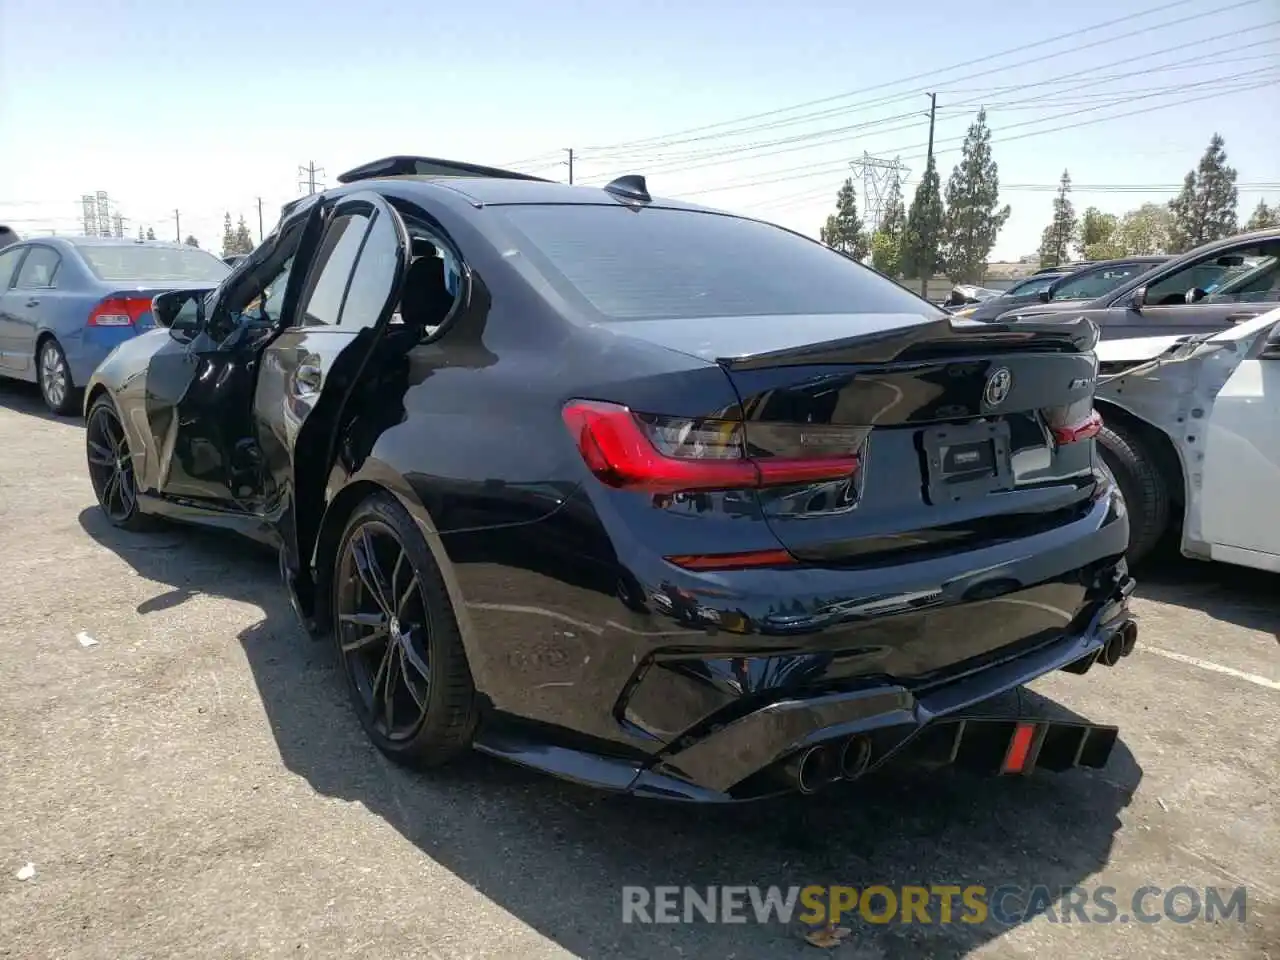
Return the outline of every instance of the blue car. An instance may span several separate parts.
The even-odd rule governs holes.
[[[215,288],[232,270],[217,257],[196,247],[161,242],[89,237],[42,237],[5,246],[0,252],[0,376],[38,383],[45,403],[55,414],[66,415],[79,410],[80,391],[98,365],[119,344],[154,326],[150,303],[155,295],[176,288]]]

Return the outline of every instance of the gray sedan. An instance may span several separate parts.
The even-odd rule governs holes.
[[[154,326],[150,301],[157,294],[173,288],[214,287],[232,270],[211,253],[189,246],[159,242],[87,237],[47,237],[13,244],[0,251],[0,376],[38,382],[45,404],[58,415],[77,411],[79,391],[100,362],[120,343]]]

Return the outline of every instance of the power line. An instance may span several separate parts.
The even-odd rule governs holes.
[[[1110,27],[1187,5],[1192,0],[1176,0],[1170,3],[997,52],[903,78],[771,110],[661,135],[595,147],[589,150],[604,151],[657,146],[666,141],[673,146],[676,138],[779,115],[933,77],[964,68],[1086,34],[1092,34]],[[1130,32],[1105,36],[1089,42],[1015,63],[992,67],[948,81],[942,81],[939,85],[1003,72],[1016,67],[1043,61],[1167,28],[1258,3],[1262,0],[1240,0],[1233,4],[1194,14]],[[853,104],[839,108],[845,110],[869,104]],[[733,133],[722,133],[715,136],[735,135],[748,131],[740,130]]]
[[[858,139],[847,134],[918,116],[916,110],[905,113],[834,128],[828,128],[778,139],[683,153],[661,159],[655,164],[646,165],[646,173],[651,174],[681,168],[692,170],[712,165],[708,163],[686,165],[689,160],[707,160],[728,156],[740,157],[749,153],[755,153],[754,159],[794,152],[816,146],[826,146]],[[1070,87],[1055,92],[1060,94],[1114,80],[1158,73],[1170,65],[1148,64],[1141,69],[1104,78],[1096,76]],[[1096,67],[1087,67],[1047,80],[1000,88],[1006,91],[1024,91],[1093,73]],[[1188,59],[1182,56],[1183,46],[1175,46],[1152,52],[1151,57],[1171,52],[1180,58],[1176,66],[1196,61],[1220,60],[1223,54],[1214,52]],[[991,111],[1024,104],[1031,105],[1040,102],[1033,98],[985,104]],[[1204,39],[1203,44],[1254,32],[1255,27],[1230,31]],[[951,105],[951,109],[972,108],[982,103],[981,97]],[[1233,52],[1275,42],[1280,38],[1270,38],[1233,48]],[[1099,96],[1115,96],[1126,91],[1100,92]],[[769,148],[788,144],[806,144],[773,150]],[[909,125],[882,131],[887,132],[908,129]],[[1233,75],[1215,80],[1232,80],[1237,78]],[[1269,26],[1280,24],[1279,20],[1262,25]]]
[[[776,179],[752,179],[722,184],[685,194],[690,196],[786,181],[806,177],[830,174],[846,167],[847,160],[824,162],[824,169],[818,170],[812,164],[763,172],[757,176]],[[1055,132],[1160,109],[1219,96],[1224,91],[1214,90],[1202,96],[1170,103],[1158,104],[1136,111],[1105,116],[1085,121],[1009,137],[993,137],[992,144],[1002,143]],[[1108,103],[1098,104],[1006,125],[1002,130],[1006,130],[1065,118],[1138,100],[1151,99],[1150,94],[1134,97],[1122,97]],[[1189,89],[1220,81],[1223,77],[1192,84],[1184,84],[1170,88],[1164,96],[1178,95]],[[1230,92],[1239,92],[1269,86],[1276,81],[1268,80],[1237,88]],[[879,151],[886,154],[899,154],[906,150],[918,149],[927,145],[920,143],[896,149]],[[1268,71],[1269,67],[1231,77],[1235,79]],[[947,138],[943,143],[963,143],[964,136]],[[923,159],[919,156],[902,159]],[[782,176],[793,173],[798,176]]]

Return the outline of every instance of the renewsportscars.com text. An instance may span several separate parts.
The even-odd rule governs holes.
[[[926,886],[804,886],[622,887],[622,918],[624,923],[789,923],[794,919],[809,925],[861,922],[876,924],[982,924],[1019,925],[1039,916],[1054,923],[1139,923],[1246,922],[1247,888],[1173,886],[1168,889],[1147,884],[1126,895],[1109,886],[1085,887],[946,885]]]

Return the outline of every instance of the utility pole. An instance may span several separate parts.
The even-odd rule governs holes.
[[[176,239],[178,243],[182,243],[182,238],[180,226],[180,212],[176,207],[174,211],[175,215],[175,219]]]
[[[936,117],[937,93],[929,93],[931,104],[929,115],[930,122],[926,166],[926,177],[932,172],[937,173],[933,170],[934,158],[934,136]],[[921,296],[927,299],[928,283],[932,276],[922,276],[921,281]],[[933,262],[936,258],[936,234],[935,237],[935,246],[930,252],[929,262]],[[924,273],[931,274],[927,269]]]
[[[567,163],[568,167],[568,181],[569,185],[572,185],[574,181],[574,152],[573,148],[566,148],[568,159]]]
[[[325,189],[323,183],[318,183],[316,177],[317,173],[323,175],[325,171],[323,168],[317,168],[313,160],[304,166],[300,165],[298,169],[299,178],[306,177],[299,180],[299,188],[306,187],[308,195],[316,193],[317,186],[321,190]]]
[[[263,242],[264,237],[263,232],[263,224],[262,197],[257,197],[257,204],[259,224],[260,243]]]

